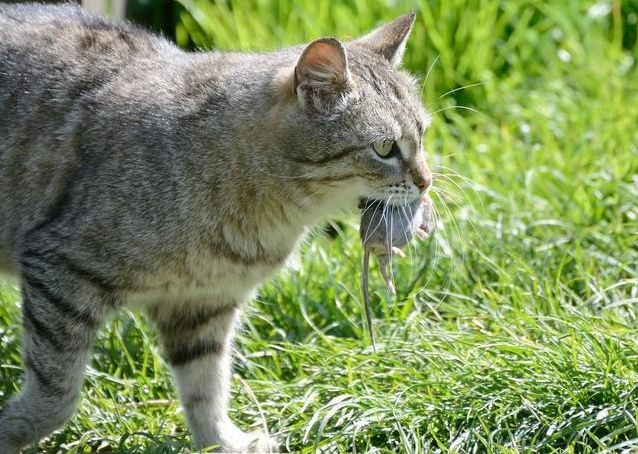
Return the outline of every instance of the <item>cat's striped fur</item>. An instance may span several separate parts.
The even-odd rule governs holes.
[[[415,16],[407,15],[350,44],[326,38],[304,46],[263,54],[219,53],[185,53],[165,40],[126,24],[115,24],[73,6],[0,6],[0,270],[20,276],[24,325],[24,383],[21,395],[3,403],[0,415],[0,453],[13,454],[61,426],[72,413],[81,390],[83,373],[95,334],[109,315],[124,305],[136,305],[148,313],[159,331],[197,447],[214,444],[227,451],[261,451],[273,445],[265,437],[241,433],[227,417],[231,341],[242,303],[251,297],[257,286],[281,268],[306,230],[332,212],[355,206],[361,197],[388,199],[397,204],[418,198],[431,182],[421,148],[421,138],[428,121],[412,78],[393,67],[398,63]],[[401,153],[387,160],[374,152],[372,143],[397,139]]]

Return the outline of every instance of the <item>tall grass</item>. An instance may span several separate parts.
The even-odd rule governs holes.
[[[318,235],[302,247],[300,264],[263,288],[257,301],[250,305],[237,347],[232,416],[247,428],[267,426],[291,450],[333,452],[476,452],[507,453],[624,451],[638,446],[638,337],[636,327],[638,293],[638,88],[635,2],[510,0],[370,1],[180,0],[184,8],[176,34],[179,42],[203,48],[266,50],[329,35],[351,38],[410,9],[419,15],[404,64],[423,80],[423,101],[434,114],[434,124],[426,136],[428,158],[436,174],[434,189],[440,223],[431,241],[412,244],[408,258],[394,264],[398,295],[393,301],[377,278],[372,283],[379,348],[374,354],[366,336],[359,285],[361,255],[353,216],[344,216],[342,233],[334,240]],[[186,452],[190,446],[181,414],[153,333],[138,315],[125,313],[101,334],[79,413],[68,427],[39,446],[42,452]],[[6,395],[19,389],[19,297],[10,281],[3,288],[0,310],[0,392]]]

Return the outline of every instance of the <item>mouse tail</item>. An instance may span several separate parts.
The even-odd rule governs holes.
[[[369,334],[374,353],[376,351],[376,347],[373,329],[372,318],[372,313],[370,305],[369,290],[368,282],[370,259],[370,252],[365,250],[363,260],[362,287],[365,311],[366,320],[368,327]]]

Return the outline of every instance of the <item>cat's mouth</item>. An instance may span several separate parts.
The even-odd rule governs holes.
[[[418,199],[424,204],[430,207],[432,203],[430,196],[426,193],[418,197],[419,198],[408,199],[404,196],[400,197],[391,196],[383,199],[374,197],[359,197],[358,207],[360,210],[364,208],[371,203],[378,204],[386,204],[398,206],[405,206],[412,205]]]
[[[421,195],[418,199],[409,201],[402,198],[402,203],[392,203],[392,201],[378,199],[374,198],[362,197],[359,200],[358,207],[362,212],[362,218],[368,210],[372,210],[386,216],[402,218],[397,220],[393,219],[390,225],[396,224],[398,222],[406,222],[412,224],[412,234],[420,230],[430,235],[432,229],[431,220],[432,202],[430,197],[427,193]],[[411,219],[416,215],[418,218]],[[387,208],[392,205],[392,209]]]
[[[359,206],[366,201],[373,200],[383,202],[384,204],[398,206],[406,206],[415,203],[420,197],[418,193],[404,192],[385,192],[373,191],[368,193],[369,195],[359,197]]]

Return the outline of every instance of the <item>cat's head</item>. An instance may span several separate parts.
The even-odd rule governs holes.
[[[288,88],[294,108],[288,110],[289,143],[287,159],[299,165],[298,170],[324,184],[351,196],[384,200],[396,204],[404,204],[424,195],[431,183],[431,173],[426,163],[421,139],[430,119],[423,107],[415,79],[399,68],[408,37],[415,19],[415,14],[407,14],[354,41],[345,44],[334,38],[321,38],[307,45],[298,57]]]

